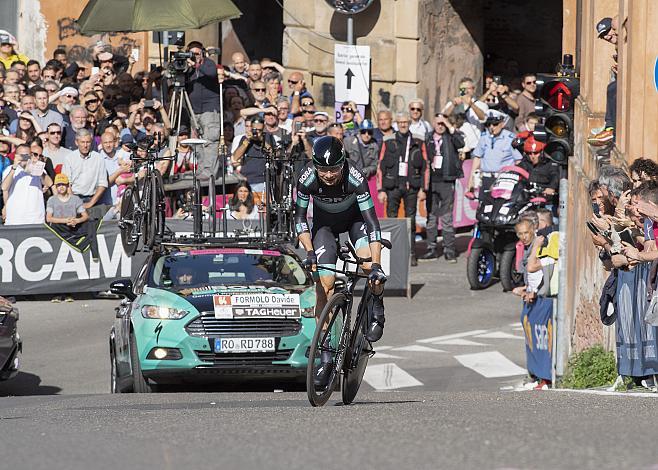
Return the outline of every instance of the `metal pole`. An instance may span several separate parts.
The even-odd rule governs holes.
[[[567,219],[567,204],[569,187],[567,178],[560,179],[559,196],[559,253],[558,257],[559,261],[559,285],[556,317],[557,317],[556,333],[557,339],[557,346],[555,350],[555,371],[556,375],[560,376],[564,375],[566,363],[569,351],[570,329],[567,323],[567,314],[566,310],[567,300],[567,261],[566,257]]]
[[[354,40],[353,21],[353,17],[352,15],[348,15],[347,20],[347,44],[350,45],[355,45]]]

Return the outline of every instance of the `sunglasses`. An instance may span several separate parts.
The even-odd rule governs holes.
[[[100,101],[97,99],[93,99],[91,100],[87,100],[85,103],[85,105],[98,103]]]
[[[58,183],[54,186],[59,187],[68,187],[68,183]]]
[[[534,81],[529,81],[523,82],[527,85],[534,84],[536,84],[536,80]]]
[[[65,98],[74,99],[75,97],[75,95],[68,94],[63,96],[67,97]]]
[[[303,110],[303,114],[313,114],[316,112],[313,110]]]
[[[423,109],[421,108],[415,107],[411,107],[410,110],[413,111],[423,111]]]
[[[327,121],[326,119],[317,118],[313,120],[313,122],[324,123],[328,122]]]
[[[294,84],[292,85],[299,83],[299,81],[288,80],[286,81],[290,84]]]
[[[353,109],[349,107],[343,107],[342,106],[341,111],[345,112],[354,113]]]
[[[61,135],[62,133],[62,131],[49,131],[48,134],[51,135]]]
[[[301,106],[310,106],[314,105],[314,102],[310,101],[312,102],[302,102]]]
[[[367,134],[372,136],[374,133],[373,131],[369,130],[360,130],[360,134],[363,135]]]
[[[259,92],[265,92],[266,90],[266,88],[253,88],[252,91]]]

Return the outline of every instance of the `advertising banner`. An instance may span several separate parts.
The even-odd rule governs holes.
[[[523,310],[521,316],[521,322],[524,329],[526,345],[527,368],[530,373],[542,379],[548,380],[552,380],[552,353],[554,329],[552,323],[553,299],[546,297],[537,297],[533,303],[524,303]]]

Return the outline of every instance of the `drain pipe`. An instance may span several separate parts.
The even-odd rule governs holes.
[[[568,181],[565,177],[560,180],[559,193],[559,260],[558,267],[559,281],[557,301],[554,305],[553,314],[553,323],[554,327],[553,344],[553,388],[555,385],[557,376],[563,376],[565,371],[566,359],[568,356],[570,332],[567,323],[566,307],[567,303],[567,281],[566,270],[567,265],[566,252],[567,228],[567,221]]]

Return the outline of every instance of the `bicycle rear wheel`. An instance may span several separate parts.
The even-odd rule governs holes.
[[[193,230],[195,235],[201,236],[203,232],[203,222],[202,199],[202,191],[201,184],[198,178],[194,180],[193,207],[192,213],[193,215]]]
[[[347,350],[349,335],[349,318],[348,303],[344,294],[338,293],[332,295],[322,312],[318,321],[309,352],[306,383],[309,402],[314,406],[322,406],[327,402],[334,390],[336,382],[340,375]],[[316,386],[314,382],[316,376],[321,366],[321,357],[323,352],[330,354],[331,361],[332,372],[325,386]],[[328,348],[325,343],[330,332],[331,335]]]
[[[120,224],[121,240],[124,251],[128,256],[133,256],[138,248],[139,240],[139,230],[141,225],[137,219],[139,218],[135,209],[139,203],[137,193],[134,186],[128,186],[123,193],[121,201],[120,220]]]
[[[162,238],[164,233],[165,215],[164,199],[165,197],[162,176],[157,168],[151,176],[150,183],[151,188],[150,193],[150,201],[147,231],[148,235],[148,241],[146,244],[150,250],[153,248],[157,240]]]
[[[352,403],[356,396],[360,387],[372,350],[371,346],[365,337],[368,324],[368,311],[367,313],[368,304],[371,300],[370,290],[366,290],[362,301],[359,306],[347,353],[347,358],[344,364],[344,377],[342,389],[342,400],[345,405]]]

